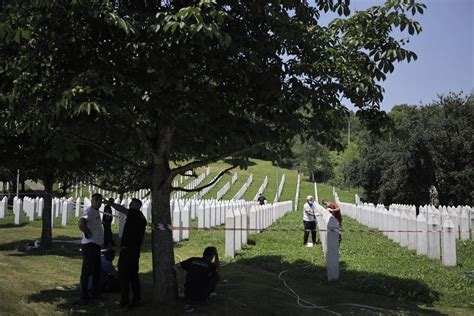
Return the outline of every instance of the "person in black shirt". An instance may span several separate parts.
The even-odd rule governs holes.
[[[115,247],[115,241],[114,241],[111,227],[112,221],[112,209],[110,205],[106,205],[104,208],[104,215],[102,218],[102,223],[104,230],[104,242],[103,247],[106,249],[111,247]],[[114,202],[113,198],[110,198],[108,202],[113,203]]]
[[[259,195],[257,199],[257,200],[259,204],[260,205],[264,205],[266,200],[266,199],[261,192],[260,194],[259,192]]]
[[[144,236],[147,223],[143,214],[140,210],[142,203],[139,199],[133,198],[128,209],[118,204],[107,201],[104,202],[127,216],[123,231],[121,243],[121,249],[118,263],[118,267],[121,295],[120,305],[123,306],[129,305],[131,307],[138,305],[141,299],[141,293],[139,277],[138,273],[139,269],[139,263],[140,251]],[[131,286],[133,297],[131,303],[129,304],[129,290]]]
[[[186,300],[190,303],[202,302],[207,300],[214,291],[220,279],[218,272],[219,268],[219,259],[217,249],[214,247],[208,247],[204,250],[202,258],[194,257],[175,265],[175,269],[178,273],[183,270],[187,271],[185,285],[185,294]]]

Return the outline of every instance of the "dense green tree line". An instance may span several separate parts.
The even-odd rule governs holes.
[[[324,181],[339,186],[361,186],[365,192],[365,199],[371,202],[388,204],[393,203],[407,203],[420,205],[429,203],[429,188],[433,185],[437,188],[441,204],[449,205],[474,204],[474,96],[467,97],[462,94],[451,93],[423,106],[398,105],[387,114],[387,119],[380,124],[376,131],[369,131],[356,116],[351,119],[353,130],[352,142],[341,151],[332,151],[314,141],[303,144],[296,142],[293,147],[293,166],[306,174],[324,174],[324,177],[315,177],[316,181]],[[339,142],[343,143],[348,130],[342,130]]]
[[[438,189],[441,204],[465,204],[472,205],[474,201],[474,102],[473,95],[469,98],[456,94],[450,94],[442,97],[430,104],[418,107],[402,105],[393,108],[389,115],[392,125],[385,134],[388,138],[373,138],[361,151],[360,159],[354,164],[358,171],[352,179],[354,183],[363,186],[366,191],[368,200],[387,204],[396,203],[428,204],[429,198],[429,189],[432,184]]]

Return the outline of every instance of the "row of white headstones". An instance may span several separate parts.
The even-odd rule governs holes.
[[[241,200],[199,200],[191,199],[187,200],[181,199],[179,200],[171,200],[170,203],[173,231],[173,240],[176,242],[189,238],[191,231],[191,220],[197,219],[197,226],[198,230],[210,229],[224,224],[225,220],[225,214],[226,210],[249,209],[257,203],[253,201],[249,202]]]
[[[22,199],[15,197],[13,201],[14,225],[20,225],[23,220],[23,213],[25,213],[29,221],[34,221],[37,217],[41,217],[44,204],[44,199],[39,197],[33,198],[26,197]],[[0,219],[4,219],[6,217],[8,208],[8,200],[5,195],[0,202]]]
[[[238,175],[235,172],[230,181],[229,181],[223,186],[219,190],[216,195],[216,199],[219,200],[229,191],[232,185],[234,185],[237,180]]]
[[[259,194],[263,193],[265,190],[268,184],[268,176],[265,176],[265,177],[262,183],[257,191],[257,192],[254,197],[253,200],[257,200],[257,199],[259,196]]]
[[[225,215],[225,255],[229,257],[234,257],[236,253],[242,249],[242,246],[246,245],[248,240],[248,234],[254,234],[259,233],[269,227],[276,221],[287,213],[292,210],[292,201],[286,201],[269,204],[259,205],[253,201],[252,204],[247,204],[247,207],[227,208]]]
[[[225,224],[225,234],[226,256],[233,257],[248,242],[248,234],[259,233],[267,228],[280,218],[293,209],[292,201],[278,202],[260,206],[254,201],[249,202],[241,200],[207,200],[185,199],[173,199],[169,201],[172,221],[173,241],[178,242],[185,239],[189,239],[191,231],[191,220],[198,219],[198,229],[209,229]],[[337,280],[339,273],[339,260],[337,235],[332,231],[339,226],[330,213],[320,206],[321,218],[318,222],[322,244],[326,260],[328,275],[328,280]],[[52,205],[52,224],[54,228],[56,218],[61,217],[61,226],[67,226],[73,217],[79,217],[91,204],[90,198],[78,199],[53,198]],[[42,198],[33,199],[26,197],[24,199],[14,198],[15,225],[21,224],[21,212],[25,212],[31,221],[42,216],[44,202]],[[113,218],[112,223],[118,221],[119,231],[119,237],[121,237],[126,219],[126,216],[112,209]],[[146,197],[143,201],[142,211],[147,220],[151,222],[151,200]],[[121,200],[116,198],[114,202],[128,208],[131,198]],[[6,197],[0,202],[0,219],[3,210],[7,210],[7,202]],[[104,205],[102,205],[100,211],[104,211]]]
[[[194,179],[184,186],[184,188],[190,190],[194,189],[203,182],[205,178],[209,175],[211,171],[211,167],[207,167],[205,171],[196,178]],[[180,175],[179,181],[177,180],[173,181],[173,186],[175,187],[179,187],[179,185],[182,185],[184,181],[188,178],[192,176],[192,172],[190,173],[187,172],[184,177]],[[184,197],[187,193],[186,191],[177,191],[173,193],[172,194],[172,199],[180,199]],[[198,192],[195,196],[195,198],[198,198],[200,192]],[[214,185],[218,183],[216,181],[216,183]]]
[[[467,206],[447,207],[421,206],[417,217],[415,205],[407,205],[391,204],[387,210],[383,205],[363,204],[339,203],[344,214],[371,228],[382,231],[384,235],[401,246],[415,251],[419,255],[426,255],[430,258],[441,260],[443,265],[450,266],[455,266],[457,262],[456,253],[456,240],[461,239],[461,240],[474,239],[474,213],[472,207]]]
[[[282,193],[285,182],[285,174],[283,174],[278,188],[274,198],[274,202],[278,202],[280,200],[281,194]]]
[[[233,197],[232,200],[238,200],[242,198],[242,197],[245,193],[253,181],[253,174],[251,174],[247,179],[246,181]]]

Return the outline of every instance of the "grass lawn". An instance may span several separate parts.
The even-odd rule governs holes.
[[[474,282],[465,274],[474,270],[474,242],[457,242],[458,263],[457,267],[443,267],[439,261],[417,256],[414,252],[400,247],[379,233],[345,233],[341,246],[341,273],[339,282],[327,282],[323,255],[320,247],[306,248],[302,246],[303,232],[266,231],[256,235],[250,235],[249,245],[234,259],[221,258],[226,261],[221,270],[221,282],[217,288],[218,295],[207,304],[197,308],[195,313],[218,315],[263,314],[294,315],[307,314],[330,315],[334,313],[363,315],[413,313],[468,315],[474,313]],[[79,278],[81,262],[80,246],[69,242],[79,240],[80,233],[74,224],[53,230],[55,242],[52,249],[46,252],[24,252],[24,244],[39,238],[41,231],[41,222],[28,223],[18,227],[12,226],[13,216],[10,209],[8,217],[0,222],[0,315],[16,314],[29,315],[82,314],[86,312],[94,314],[183,314],[183,303],[152,308],[151,259],[150,235],[148,231],[140,262],[140,269],[144,299],[142,307],[130,311],[117,308],[113,302],[118,299],[118,294],[105,294],[103,304],[90,305],[85,309],[76,309],[72,304],[80,296],[76,286]],[[194,256],[200,256],[203,249],[210,245],[216,246],[220,254],[224,254],[224,231],[191,231],[191,239],[175,245],[176,262]],[[266,162],[257,161],[245,171],[238,170],[239,179],[225,198],[232,196],[239,189],[250,173],[254,173],[254,182],[244,197],[249,199],[253,198],[265,175],[269,175],[269,184],[265,194],[268,200],[273,200],[277,184],[277,169]],[[272,227],[302,229],[302,211],[290,212]],[[286,174],[286,184],[282,194],[282,200],[294,199],[297,174],[293,171],[281,169],[279,175]],[[306,196],[314,193],[313,184],[301,179],[300,210]],[[279,278],[281,271],[286,283],[305,301],[308,308],[299,306],[295,297]],[[318,183],[320,199],[331,198],[332,188]],[[348,217],[344,217],[344,228],[359,228],[364,227]],[[353,193],[337,192],[342,201],[353,201]],[[215,192],[228,181],[223,180],[214,188]],[[370,305],[384,310],[378,310],[360,305]],[[213,171],[219,170],[222,166],[212,166]]]

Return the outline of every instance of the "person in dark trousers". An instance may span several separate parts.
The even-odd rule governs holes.
[[[104,230],[104,245],[103,245],[105,249],[112,247],[115,247],[115,242],[113,238],[112,230],[111,226],[113,218],[112,215],[112,209],[110,205],[106,205],[104,208],[104,214],[102,218],[102,223]],[[113,203],[115,199],[111,198],[110,197],[109,202]]]
[[[219,270],[219,258],[217,250],[215,247],[208,247],[204,250],[202,258],[196,257],[190,258],[174,266],[175,270],[178,272],[186,271],[185,292],[185,296],[187,303],[191,304],[200,303],[206,301],[210,296],[215,295],[214,291],[220,279],[218,272]],[[186,311],[192,311],[192,306],[187,304]]]
[[[303,225],[304,223],[304,245],[308,247],[312,247],[316,242],[316,227],[317,222],[316,217],[318,213],[316,211],[316,207],[313,196],[307,196],[307,203],[304,204]],[[312,239],[312,244],[308,244],[308,238],[311,231]]]
[[[81,287],[80,304],[87,304],[90,299],[93,298],[98,299],[100,294],[99,284],[101,268],[101,247],[103,243],[103,238],[104,234],[99,211],[102,203],[102,196],[96,192],[91,198],[91,206],[85,210],[83,215],[78,222],[79,229],[83,232],[83,237],[81,241],[82,246],[83,260],[80,281]],[[92,276],[92,297],[89,293],[88,289],[89,277]]]
[[[257,200],[259,204],[260,205],[264,205],[266,200],[266,199],[261,192],[260,194],[259,192],[259,195],[257,199]]]
[[[115,257],[115,250],[110,248],[111,249],[106,249],[102,250],[101,262],[101,266],[100,287],[100,292],[116,292],[120,291],[120,288],[118,276],[118,272],[113,265],[113,261]],[[92,290],[92,277],[90,277],[89,282],[89,290]]]
[[[121,205],[106,201],[105,204],[109,205],[127,216],[123,231],[121,243],[121,249],[118,264],[118,269],[121,293],[120,305],[132,307],[137,306],[141,300],[141,292],[139,276],[139,264],[140,252],[144,237],[147,222],[143,214],[140,210],[142,203],[139,199],[131,199],[129,210]],[[132,299],[130,303],[129,299],[129,291],[131,286],[132,292]]]

